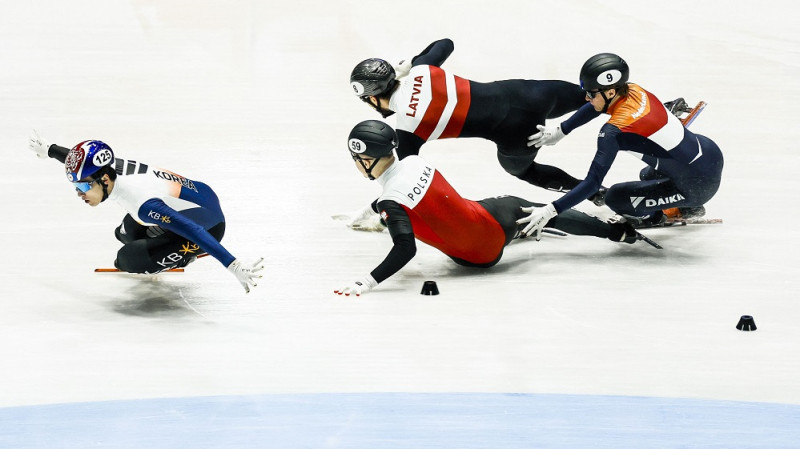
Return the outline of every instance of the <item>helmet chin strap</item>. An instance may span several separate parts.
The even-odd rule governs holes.
[[[373,161],[372,165],[368,168],[362,159],[359,156],[358,161],[364,170],[369,180],[375,180],[376,178],[372,175],[372,171],[376,166],[378,162],[381,158],[374,158]]]
[[[610,105],[611,101],[615,98],[616,94],[616,88],[614,96],[607,98],[605,94],[605,91],[601,91],[600,94],[604,100],[604,106],[602,110],[599,112],[604,113],[606,113]]]
[[[369,96],[364,96],[366,97],[361,97],[362,101],[363,101],[369,105],[382,115],[383,118],[387,118],[396,112],[388,109],[383,109],[380,104],[380,100],[377,100],[377,105],[372,103]]]

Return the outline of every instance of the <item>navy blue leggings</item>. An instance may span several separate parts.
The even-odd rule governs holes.
[[[147,235],[147,227],[136,222],[130,215],[126,215],[121,225],[116,229],[115,234],[118,240],[125,244],[119,250],[114,264],[116,268],[129,273],[155,273],[169,269],[185,266],[193,256],[199,255],[202,251],[197,244],[173,232],[165,231],[159,235],[151,237]],[[209,228],[208,232],[220,242],[225,232],[225,222],[223,221]]]
[[[616,213],[634,216],[646,216],[653,212],[674,207],[695,207],[702,206],[712,198],[719,189],[724,162],[721,152],[715,143],[709,139],[697,135],[703,145],[704,159],[696,164],[680,164],[670,159],[644,160],[651,164],[659,166],[657,171],[651,166],[645,167],[640,173],[640,181],[635,181],[616,184],[609,188],[605,197],[606,205]]]

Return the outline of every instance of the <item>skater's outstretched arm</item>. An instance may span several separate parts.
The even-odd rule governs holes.
[[[412,58],[412,66],[427,65],[441,66],[454,50],[454,45],[452,40],[445,38],[432,43],[418,55]]]

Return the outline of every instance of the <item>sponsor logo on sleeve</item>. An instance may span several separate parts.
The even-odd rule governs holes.
[[[147,215],[150,218],[154,220],[160,221],[163,223],[171,223],[171,218],[158,212],[151,210],[150,210]]]
[[[173,173],[168,172],[159,170],[153,170],[153,174],[158,178],[178,183],[182,185],[182,187],[198,192],[197,188],[192,181],[186,178]]]

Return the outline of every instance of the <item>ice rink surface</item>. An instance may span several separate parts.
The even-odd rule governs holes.
[[[792,3],[778,0],[707,5],[690,1],[448,1],[422,3],[331,1],[12,1],[3,0],[0,18],[0,72],[3,222],[0,298],[0,448],[255,448],[620,448],[798,448],[800,442],[800,324],[797,213],[800,80],[800,36]],[[485,271],[458,267],[442,254],[421,244],[416,258],[396,275],[362,298],[340,298],[331,291],[372,271],[392,245],[388,233],[354,232],[330,216],[359,210],[379,192],[379,186],[359,176],[345,148],[346,135],[357,121],[379,117],[351,94],[347,79],[354,64],[366,58],[407,59],[441,37],[453,38],[456,48],[444,68],[475,81],[521,78],[576,80],[583,61],[604,50],[621,54],[631,66],[631,78],[664,101],[679,97],[710,104],[691,128],[717,141],[727,158],[721,189],[706,210],[725,224],[647,231],[665,250],[571,236],[512,243],[499,265]],[[57,162],[37,159],[25,146],[30,129],[68,148],[85,139],[101,139],[120,155],[209,183],[219,194],[229,224],[223,244],[240,259],[266,258],[265,278],[248,296],[217,261],[203,258],[183,273],[152,277],[93,273],[93,267],[111,267],[118,245],[112,234],[124,213],[113,203],[90,209],[76,198]],[[430,142],[421,151],[467,199],[513,194],[544,203],[557,197],[503,173],[490,141],[467,139]],[[536,158],[583,177],[593,154],[598,118]],[[635,179],[642,163],[625,154],[618,158],[605,184]],[[734,325],[743,314],[754,315],[757,332],[738,332]],[[441,295],[419,295],[423,280],[437,281]],[[605,211],[585,203],[581,209],[603,215]]]

